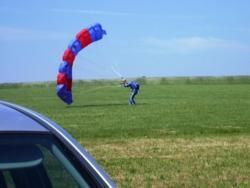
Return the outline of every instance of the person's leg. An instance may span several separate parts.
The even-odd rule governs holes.
[[[132,94],[131,95],[131,100],[132,104],[136,104],[135,99],[136,94],[137,96],[138,91],[137,90],[133,90]]]
[[[129,98],[129,104],[132,105],[133,103],[133,91],[132,91]]]
[[[129,105],[133,104],[132,103],[131,97],[130,95],[128,102]]]

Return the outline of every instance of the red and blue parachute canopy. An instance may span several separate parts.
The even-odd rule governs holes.
[[[59,70],[57,77],[57,85],[56,89],[58,97],[66,103],[70,105],[73,101],[72,92],[72,68],[74,60],[79,51],[84,48],[88,45],[103,38],[103,35],[107,32],[101,28],[103,27],[98,23],[94,25],[88,28],[83,29],[78,33],[77,34],[74,40],[70,43],[68,47],[65,51],[63,55],[63,61],[60,65]]]

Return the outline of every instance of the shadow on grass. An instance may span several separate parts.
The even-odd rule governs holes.
[[[135,105],[130,105],[126,103],[111,103],[109,104],[89,104],[83,105],[85,104],[79,105],[70,105],[66,107],[69,108],[82,108],[97,107],[105,107],[120,106],[139,106],[148,104],[146,103],[139,103]]]

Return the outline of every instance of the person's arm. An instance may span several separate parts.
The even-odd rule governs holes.
[[[124,88],[125,87],[128,87],[128,83],[123,83]]]
[[[130,87],[131,84],[127,82],[125,82],[124,85],[124,87]]]

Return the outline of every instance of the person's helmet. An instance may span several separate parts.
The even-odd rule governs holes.
[[[122,83],[126,83],[128,81],[124,78],[122,78]]]

